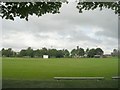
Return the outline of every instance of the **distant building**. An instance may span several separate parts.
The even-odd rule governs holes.
[[[30,58],[30,56],[22,56],[25,58]]]
[[[46,59],[50,57],[47,55],[43,55],[43,59],[44,58]]]
[[[102,58],[104,56],[100,55],[94,55],[95,58]]]
[[[111,57],[113,55],[109,54],[105,54],[103,55],[104,59],[106,57]]]
[[[87,58],[87,54],[85,54],[84,57]]]

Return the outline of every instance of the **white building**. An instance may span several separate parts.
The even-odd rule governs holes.
[[[45,59],[50,57],[47,55],[43,55],[43,59],[44,57]]]

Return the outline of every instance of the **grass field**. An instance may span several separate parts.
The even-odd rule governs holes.
[[[106,87],[117,87],[117,81],[115,80],[111,80],[112,75],[113,76],[117,76],[118,74],[118,60],[119,59],[111,57],[113,58],[81,58],[77,59],[73,58],[56,58],[50,59],[32,58],[4,58],[2,59],[3,77],[3,87],[16,87],[17,84],[17,87],[59,87],[63,88],[66,87]],[[58,82],[53,79],[53,77],[58,77],[56,76],[76,77],[95,76],[102,76],[106,78],[104,79],[106,80],[97,82],[98,81],[73,81],[60,81]],[[49,86],[48,84],[49,82]],[[81,83],[83,84],[80,84]]]

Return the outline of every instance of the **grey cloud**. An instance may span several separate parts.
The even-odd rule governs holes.
[[[118,19],[117,14],[116,16],[112,10],[104,9],[103,11],[99,11],[99,9],[92,11],[86,11],[81,14],[82,13],[78,13],[75,7],[73,8],[72,6],[73,10],[71,12],[71,8],[72,7],[68,7],[66,6],[64,10],[63,8],[63,13],[65,14],[58,15],[56,18],[55,16],[56,20],[60,20],[62,19],[67,22],[70,24],[68,25],[79,25],[77,26],[81,25],[90,26],[94,26],[92,27],[96,26],[100,28],[102,28],[105,30],[100,34],[101,36],[104,32],[106,35],[107,36],[113,37],[117,38],[118,24]],[[70,10],[67,11],[68,8],[70,9]],[[100,32],[96,33],[97,34]]]

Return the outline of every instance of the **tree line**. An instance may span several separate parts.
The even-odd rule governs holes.
[[[1,51],[2,52],[2,56],[4,57],[38,57],[42,58],[44,54],[45,55],[48,55],[50,59],[51,58],[63,58],[78,57],[87,57],[92,58],[96,55],[103,55],[104,53],[104,51],[100,48],[95,48],[97,49],[93,48],[91,49],[87,48],[85,51],[83,48],[79,48],[79,47],[78,45],[76,49],[72,49],[70,53],[67,49],[58,50],[56,49],[48,49],[44,47],[45,48],[33,50],[31,47],[29,47],[26,49],[22,49],[18,52],[13,51],[12,48],[5,49],[4,47]]]

